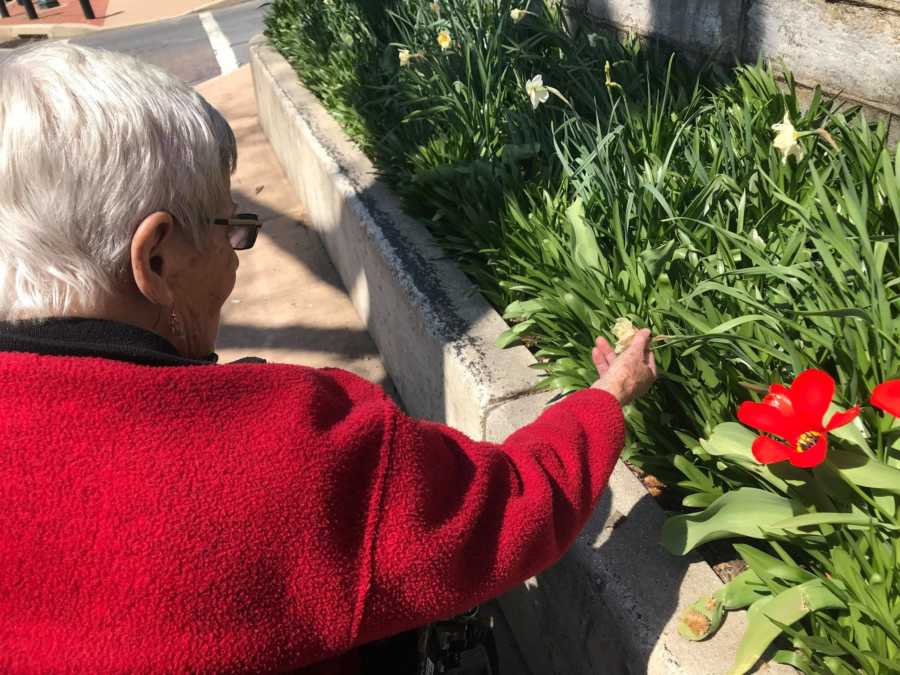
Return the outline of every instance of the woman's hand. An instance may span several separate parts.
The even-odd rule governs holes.
[[[611,394],[624,406],[645,394],[656,380],[656,367],[653,355],[650,351],[650,342],[651,334],[649,330],[644,329],[635,334],[629,346],[621,353],[617,355],[605,338],[599,336],[592,351],[592,358],[599,374],[598,380],[591,387],[604,390]]]

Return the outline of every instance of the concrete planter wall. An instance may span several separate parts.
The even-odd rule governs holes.
[[[373,165],[348,138],[311,93],[302,86],[292,67],[260,36],[250,43],[251,60],[261,125],[306,208],[308,224],[318,232],[379,349],[388,370],[410,414],[445,422],[481,439],[500,440],[538,415],[550,396],[530,393],[537,380],[533,356],[524,348],[497,350],[493,341],[507,326],[454,265],[446,260],[425,229],[403,214],[396,197],[375,179]],[[592,673],[726,673],[745,624],[743,614],[732,614],[713,641],[690,644],[675,633],[675,618],[691,602],[720,588],[719,580],[705,562],[669,556],[658,545],[663,513],[628,469],[619,464],[593,519],[571,550],[555,567],[500,599],[503,610],[534,675],[578,675]]]
[[[825,90],[864,105],[871,117],[878,116],[891,121],[894,143],[900,136],[900,0],[568,0],[568,6],[576,12],[585,14],[591,21],[624,31],[659,39],[691,52],[716,56],[725,61],[755,62],[758,58],[786,65],[793,73],[798,83],[807,87],[819,85]]]

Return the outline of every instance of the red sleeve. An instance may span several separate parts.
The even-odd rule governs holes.
[[[384,436],[367,518],[367,534],[361,554],[359,588],[351,635],[356,645],[457,614],[502,593],[559,560],[586,523],[624,445],[624,420],[619,404],[609,393],[585,389],[546,409],[536,421],[512,434],[502,445],[476,441],[444,425],[411,419],[383,394]],[[341,371],[329,371],[343,386],[352,389],[351,398],[360,401],[360,387],[375,387]]]

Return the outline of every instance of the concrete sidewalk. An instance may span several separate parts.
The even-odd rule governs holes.
[[[232,180],[233,193],[241,211],[257,212],[265,223],[254,249],[239,253],[241,264],[236,288],[223,311],[223,322],[217,349],[224,363],[250,354],[276,362],[302,364],[316,367],[333,366],[348,369],[376,383],[390,385],[376,348],[348,297],[317,235],[302,225],[303,210],[258,124],[250,67],[244,66],[233,73],[213,79],[197,87],[198,91],[229,120],[239,143],[238,169]]]
[[[39,18],[35,20],[29,20],[24,7],[13,0],[6,4],[10,18],[0,18],[0,41],[11,40],[24,35],[46,35],[50,38],[64,38],[91,33],[99,30],[132,26],[236,4],[237,0],[90,0],[96,19],[86,20],[79,0],[60,0],[57,8],[41,9],[34,0],[35,8]]]

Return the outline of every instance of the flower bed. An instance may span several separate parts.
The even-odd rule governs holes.
[[[819,95],[801,112],[791,86],[783,93],[769,72],[756,68],[695,74],[659,50],[594,34],[570,34],[556,8],[476,0],[445,3],[277,0],[268,19],[268,34],[306,82],[372,157],[392,186],[515,325],[504,341],[520,338],[534,349],[548,375],[545,386],[573,391],[594,377],[589,355],[594,333],[608,334],[621,316],[655,329],[662,380],[652,395],[628,412],[634,437],[629,460],[663,480],[696,514],[673,517],[664,533],[668,548],[681,553],[713,538],[744,537],[736,549],[750,568],[711,600],[705,599],[685,618],[685,633],[697,638],[716,628],[724,610],[751,604],[750,624],[734,670],[745,671],[780,632],[785,634],[776,658],[808,672],[894,672],[900,646],[895,495],[900,485],[893,419],[869,407],[830,434],[829,458],[812,468],[758,462],[781,457],[762,451],[754,433],[732,421],[740,404],[814,366],[837,378],[835,410],[866,402],[874,385],[896,374],[896,283],[900,210],[899,157],[887,153],[884,128],[870,128],[856,113],[835,113]],[[785,391],[775,390],[766,400],[783,425],[759,425],[815,457],[826,431],[821,417],[794,435]],[[806,393],[811,390],[800,380],[793,390]]]

